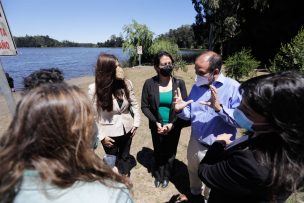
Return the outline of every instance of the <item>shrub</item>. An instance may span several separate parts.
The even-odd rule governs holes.
[[[185,72],[189,71],[188,70],[188,67],[185,65],[187,65],[186,61],[182,60],[178,60],[180,61],[176,61],[175,64],[175,70],[179,70],[180,69]]]
[[[161,51],[165,51],[171,54],[175,60],[179,60],[181,57],[179,50],[178,45],[168,40],[164,39],[156,39],[158,40],[154,40],[150,48],[149,49],[149,53],[153,55],[154,55]]]
[[[254,69],[258,67],[261,63],[255,59],[254,58],[251,53],[251,50],[242,48],[242,50],[229,57],[224,61],[225,67],[225,71],[226,75],[230,77],[234,77],[236,80],[240,80],[242,77],[246,77],[253,73]]]
[[[289,70],[295,70],[299,71],[304,72],[304,28],[301,28],[297,35],[291,40],[291,42],[286,44],[282,44],[280,49],[278,53],[275,55],[274,59],[271,64],[270,70],[271,72],[275,72]]]

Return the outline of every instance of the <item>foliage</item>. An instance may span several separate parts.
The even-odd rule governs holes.
[[[292,39],[290,43],[284,44],[282,44],[280,49],[278,53],[275,56],[273,62],[272,60],[272,65],[270,69],[273,72],[289,70],[295,70],[299,71],[304,72],[304,28],[301,28],[297,35]]]
[[[166,39],[158,39],[154,40],[150,48],[149,49],[149,53],[153,56],[159,52],[161,51],[165,51],[171,54],[175,60],[177,60],[181,59],[181,55],[178,47],[177,44],[174,43]]]
[[[137,46],[142,46],[142,52],[143,50],[142,58],[141,58],[143,63],[148,62],[150,62],[151,57],[148,50],[152,44],[153,36],[153,32],[151,32],[147,26],[143,24],[139,24],[137,21],[133,20],[131,24],[123,26],[123,30],[125,35],[123,45],[123,50],[124,52],[128,52],[130,57],[129,61],[132,66],[133,66],[138,63],[137,62],[137,56],[138,58],[137,51]]]
[[[123,37],[121,36],[117,37],[116,35],[111,35],[110,39],[109,39],[104,42],[98,42],[97,45],[99,47],[122,47],[123,41]]]
[[[96,47],[96,44],[90,43],[82,43],[72,42],[67,40],[63,40],[60,44],[60,47]]]
[[[60,42],[57,40],[51,38],[47,35],[48,36],[30,36],[26,35],[25,37],[14,37],[14,41],[15,41],[17,47],[56,47],[60,46]]]
[[[256,58],[267,65],[279,50],[282,43],[290,42],[292,38],[296,35],[300,28],[304,25],[304,21],[302,7],[298,5],[298,0],[291,0],[287,3],[283,0],[250,0],[248,1],[241,1],[241,10],[239,15],[242,19],[240,26],[241,35],[232,42],[230,46],[239,50],[241,46],[247,47],[251,46],[252,52],[256,57]]]
[[[269,63],[269,59],[273,58],[280,48],[281,43],[288,43],[292,38],[304,24],[304,20],[303,16],[302,7],[298,6],[298,0],[291,0],[287,3],[283,0],[248,0],[244,1],[238,0],[191,0],[195,10],[197,12],[194,32],[195,36],[201,36],[201,38],[196,37],[196,41],[201,40],[203,45],[207,43],[210,50],[214,50],[221,53],[225,57],[242,49],[242,47],[250,47],[254,56],[265,64]]]
[[[91,43],[80,43],[72,42],[65,40],[61,42],[60,42],[57,40],[50,38],[48,35],[44,36],[40,35],[34,36],[30,36],[26,35],[25,37],[14,37],[14,41],[15,41],[17,47],[96,47],[96,45]]]
[[[196,24],[201,24],[201,25],[205,24],[205,28],[209,31],[209,33],[205,32],[205,38],[208,38],[208,50],[214,50],[215,46],[219,44],[222,49],[222,44],[231,38],[238,34],[239,20],[237,17],[237,14],[240,7],[240,0],[233,0],[229,1],[223,0],[203,0],[199,1],[195,0],[191,0],[197,13],[196,20]]]
[[[179,70],[180,69],[185,72],[189,71],[188,70],[187,64],[186,61],[185,61],[181,59],[175,62],[175,70]]]
[[[177,44],[179,48],[194,48],[198,47],[198,46],[195,41],[195,38],[193,29],[191,25],[183,25],[175,29],[170,29],[167,33],[159,35],[158,39],[166,39],[171,41]]]
[[[258,67],[261,63],[255,59],[254,58],[251,53],[251,50],[242,48],[242,50],[227,58],[228,59],[224,61],[225,68],[225,72],[228,76],[233,77],[237,80],[239,80],[243,77],[246,77],[253,73],[254,69]]]
[[[202,47],[208,47],[205,45],[208,45],[207,38],[208,40],[208,29],[207,25],[206,20],[203,15],[203,11],[202,2],[201,0],[192,0],[192,4],[194,5],[194,8],[197,13],[196,17],[195,18],[195,22],[192,26],[194,33],[196,44],[201,46]]]

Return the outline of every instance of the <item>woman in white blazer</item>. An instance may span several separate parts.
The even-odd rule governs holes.
[[[95,83],[89,85],[88,92],[89,97],[91,98],[97,111],[96,119],[99,132],[99,138],[107,155],[112,155],[116,156],[115,165],[120,173],[126,175],[130,175],[130,171],[134,163],[129,153],[132,140],[140,123],[139,107],[135,97],[134,89],[131,81],[126,79],[125,79],[123,70],[120,66],[117,59],[114,55],[106,54],[101,54],[98,58],[96,66],[95,77]]]

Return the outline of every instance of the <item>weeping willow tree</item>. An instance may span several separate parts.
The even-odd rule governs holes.
[[[149,29],[145,24],[141,24],[134,20],[133,20],[131,24],[127,25],[125,25],[123,29],[124,33],[123,52],[128,52],[130,57],[129,61],[129,65],[134,66],[137,62],[137,56],[138,58],[137,51],[137,46],[142,46],[142,52],[143,50],[142,58],[142,62],[150,62],[150,60],[149,49],[152,44],[153,38],[153,32],[149,30]]]

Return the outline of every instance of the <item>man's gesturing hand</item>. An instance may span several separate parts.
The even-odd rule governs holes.
[[[199,103],[203,105],[206,105],[212,108],[216,111],[219,112],[222,108],[221,104],[219,102],[217,95],[217,91],[216,87],[215,87],[212,85],[210,85],[211,97],[208,101],[200,101]]]
[[[178,89],[176,91],[175,89],[173,102],[174,108],[174,109],[176,112],[180,112],[181,111],[189,104],[193,102],[193,100],[191,100],[187,101],[187,102],[182,99],[181,95],[180,88],[176,88]]]

